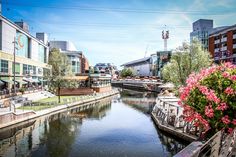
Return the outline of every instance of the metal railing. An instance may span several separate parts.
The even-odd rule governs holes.
[[[201,142],[199,141],[193,142],[181,151],[174,156],[175,157],[185,157],[186,155],[189,157],[228,157],[235,156],[236,154],[235,147],[236,149],[235,139],[236,141],[236,129],[235,129],[232,134],[228,134],[223,131],[223,130],[218,132],[214,135],[207,141],[205,142]]]

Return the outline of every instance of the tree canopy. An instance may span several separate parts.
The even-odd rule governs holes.
[[[48,75],[48,76],[50,83],[50,89],[55,92],[57,90],[59,98],[59,103],[60,101],[60,91],[61,87],[66,86],[67,81],[64,78],[64,76],[67,76],[72,75],[71,70],[71,65],[69,61],[67,56],[59,51],[58,49],[54,48],[50,51],[49,55],[49,59],[48,64],[52,66],[52,70],[50,75]]]
[[[121,75],[122,77],[133,76],[134,76],[134,73],[132,69],[130,68],[124,68],[123,70],[122,68]]]
[[[199,72],[202,68],[210,66],[212,62],[210,58],[210,53],[203,49],[202,48],[201,44],[197,41],[193,41],[191,45],[187,44],[188,43],[183,43],[183,45],[176,49],[172,56],[171,57],[170,62],[165,65],[162,70],[162,76],[165,82],[166,81],[171,82],[175,84],[177,88],[178,87],[182,85],[185,85],[186,79],[192,72]]]

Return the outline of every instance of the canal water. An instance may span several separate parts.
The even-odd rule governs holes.
[[[89,108],[85,107],[76,108],[52,115],[42,117],[34,121],[9,128],[0,130],[0,156],[9,157],[21,157],[25,156],[42,157],[127,157],[165,157],[172,156],[181,150],[188,144],[181,140],[176,139],[158,130],[155,126],[149,114],[155,102],[155,95],[148,93],[142,93],[131,91],[123,90],[120,95],[105,99],[98,103],[94,104],[90,104]]]

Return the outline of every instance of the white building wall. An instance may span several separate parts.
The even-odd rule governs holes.
[[[2,35],[1,33],[2,39],[2,51],[5,52],[12,54],[13,54],[14,50],[14,46],[13,42],[16,35],[16,29],[15,29],[3,21],[2,22]]]
[[[36,41],[32,39],[31,42],[32,46],[31,44],[31,59],[37,61],[39,61],[38,48],[38,42],[36,42]]]
[[[132,69],[134,71],[135,75],[140,76],[152,76],[152,75],[150,71],[150,64],[139,64],[141,65],[127,66],[127,67]]]

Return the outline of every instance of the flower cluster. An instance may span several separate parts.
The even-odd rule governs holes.
[[[214,65],[206,69],[201,70],[199,73],[194,73],[190,75],[186,81],[186,86],[179,89],[180,95],[180,100],[179,104],[183,106],[184,110],[185,121],[193,122],[195,126],[201,127],[206,131],[210,130],[214,132],[225,128],[230,134],[236,126],[236,103],[236,66],[230,63],[224,63],[221,65]]]

